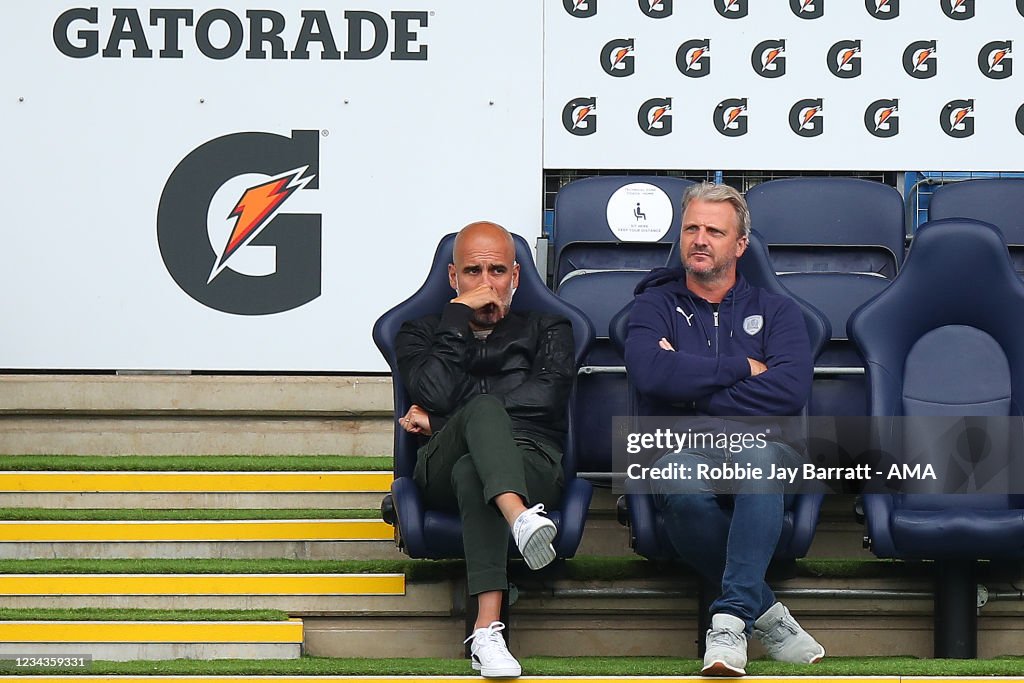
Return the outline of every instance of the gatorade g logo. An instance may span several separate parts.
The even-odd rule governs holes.
[[[1004,79],[1010,77],[1013,72],[1013,60],[1010,55],[1012,50],[1012,41],[993,41],[985,45],[978,54],[978,67],[986,77],[993,79]]]
[[[748,0],[714,0],[714,6],[719,15],[728,19],[738,19],[745,18],[748,14]]]
[[[709,75],[711,71],[710,40],[706,38],[686,41],[678,48],[676,55],[676,65],[680,72],[685,76],[693,78],[701,78]]]
[[[796,16],[800,18],[809,20],[821,18],[824,14],[824,9],[825,0],[790,0],[790,5],[791,9]]]
[[[839,78],[848,79],[859,77],[861,73],[861,40],[845,40],[835,43],[829,50],[827,56],[827,65],[831,73]]]
[[[900,0],[865,0],[865,5],[868,12],[872,16],[881,20],[887,20],[897,18],[900,12]]]
[[[755,72],[760,76],[767,78],[778,78],[786,74],[785,39],[765,40],[758,44],[751,53],[751,65]]]
[[[974,99],[954,100],[946,104],[940,113],[939,122],[944,133],[954,138],[966,138],[972,136],[975,131],[973,114],[974,108]]]
[[[670,113],[672,106],[672,98],[652,98],[643,103],[638,111],[637,119],[640,129],[645,133],[652,136],[664,136],[672,133],[672,117]]]
[[[902,60],[903,66],[907,74],[917,79],[926,79],[934,77],[937,73],[936,40],[925,40],[912,42],[904,51]]]
[[[657,19],[669,17],[673,11],[673,0],[638,0],[639,8],[646,16]]]
[[[715,128],[723,135],[729,137],[739,137],[744,135],[748,132],[747,109],[747,98],[730,98],[722,101],[716,106],[713,117]]]
[[[864,124],[870,134],[880,138],[891,138],[899,134],[898,99],[879,99],[869,105],[865,112],[864,119]]]
[[[1024,103],[1018,109],[1016,113],[1015,119],[1015,123],[1018,130],[1024,136]]]
[[[607,74],[617,77],[625,77],[633,75],[635,70],[634,61],[634,39],[616,39],[606,43],[601,52],[600,59],[602,68]]]
[[[966,20],[975,17],[975,0],[939,0],[943,13],[948,17],[955,20]]]
[[[597,132],[596,98],[590,97],[581,97],[569,101],[562,110],[562,122],[565,129],[573,135],[582,136],[590,135]]]
[[[597,11],[597,0],[562,0],[563,6],[571,16],[579,18],[588,18],[596,15]]]
[[[800,100],[794,104],[789,113],[789,124],[794,133],[802,137],[815,137],[821,135],[824,129],[824,124],[822,115],[823,107],[823,102],[822,98]]]
[[[290,137],[261,132],[237,133],[213,139],[193,150],[177,165],[165,184],[158,207],[157,234],[160,253],[170,275],[182,290],[203,305],[223,312],[244,315],[264,315],[289,311],[315,299],[321,295],[321,215],[287,213],[287,201],[295,194],[318,189],[319,157],[319,131],[295,130]]]

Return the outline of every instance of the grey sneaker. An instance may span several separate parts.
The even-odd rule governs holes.
[[[470,646],[472,668],[480,672],[483,677],[496,678],[517,677],[521,675],[521,667],[519,663],[509,652],[500,631],[504,629],[504,624],[494,621],[487,627],[476,629],[472,635],[463,642],[473,641]]]
[[[519,550],[530,569],[537,570],[549,564],[555,559],[556,553],[551,543],[558,532],[553,522],[544,515],[544,504],[538,504],[521,513],[512,527],[512,535]]]
[[[731,677],[744,676],[747,659],[747,640],[744,631],[745,625],[742,619],[728,614],[721,613],[712,615],[712,624],[706,635],[706,648],[701,675],[706,676],[722,676]]]
[[[812,664],[821,660],[825,655],[825,650],[811,635],[807,633],[791,615],[788,609],[781,602],[777,602],[754,622],[753,634],[758,639],[772,659],[782,662]]]

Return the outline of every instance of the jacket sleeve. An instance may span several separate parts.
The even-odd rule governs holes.
[[[750,367],[746,357],[698,355],[679,347],[674,352],[661,349],[658,342],[663,337],[671,341],[673,337],[674,321],[671,316],[676,315],[659,295],[652,293],[642,293],[636,298],[630,317],[625,348],[625,360],[629,378],[640,393],[668,402],[694,401],[735,384],[750,375]]]
[[[766,325],[765,360],[768,370],[756,376],[752,376],[697,401],[696,407],[704,413],[721,416],[779,416],[799,414],[809,399],[813,374],[813,363],[805,322],[796,304],[786,298]]]
[[[412,401],[424,409],[431,417],[432,430],[437,431],[443,423],[442,418],[453,412],[460,397],[464,396],[472,378],[467,370],[468,362],[469,342],[472,336],[469,326],[472,309],[462,304],[449,303],[435,327],[429,320],[410,321],[402,325],[395,342],[399,372]]]
[[[573,333],[570,323],[564,317],[544,316],[539,321],[538,346],[529,378],[501,397],[507,412],[512,416],[539,422],[550,422],[563,419],[576,370]]]

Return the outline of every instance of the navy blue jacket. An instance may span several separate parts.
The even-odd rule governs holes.
[[[801,311],[792,300],[749,285],[740,275],[714,314],[712,305],[687,289],[683,267],[655,269],[638,285],[628,327],[625,358],[629,378],[641,394],[641,414],[652,415],[684,414],[714,416],[780,416],[800,414],[809,397],[814,368],[806,327]],[[769,370],[752,378],[747,357],[763,362]],[[664,336],[676,351],[661,350],[658,342]]]

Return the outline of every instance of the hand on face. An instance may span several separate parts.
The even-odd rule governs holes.
[[[462,303],[485,317],[489,317],[494,313],[504,310],[505,306],[496,288],[488,283],[482,283],[467,291],[461,292],[455,299],[451,299],[452,303]]]

